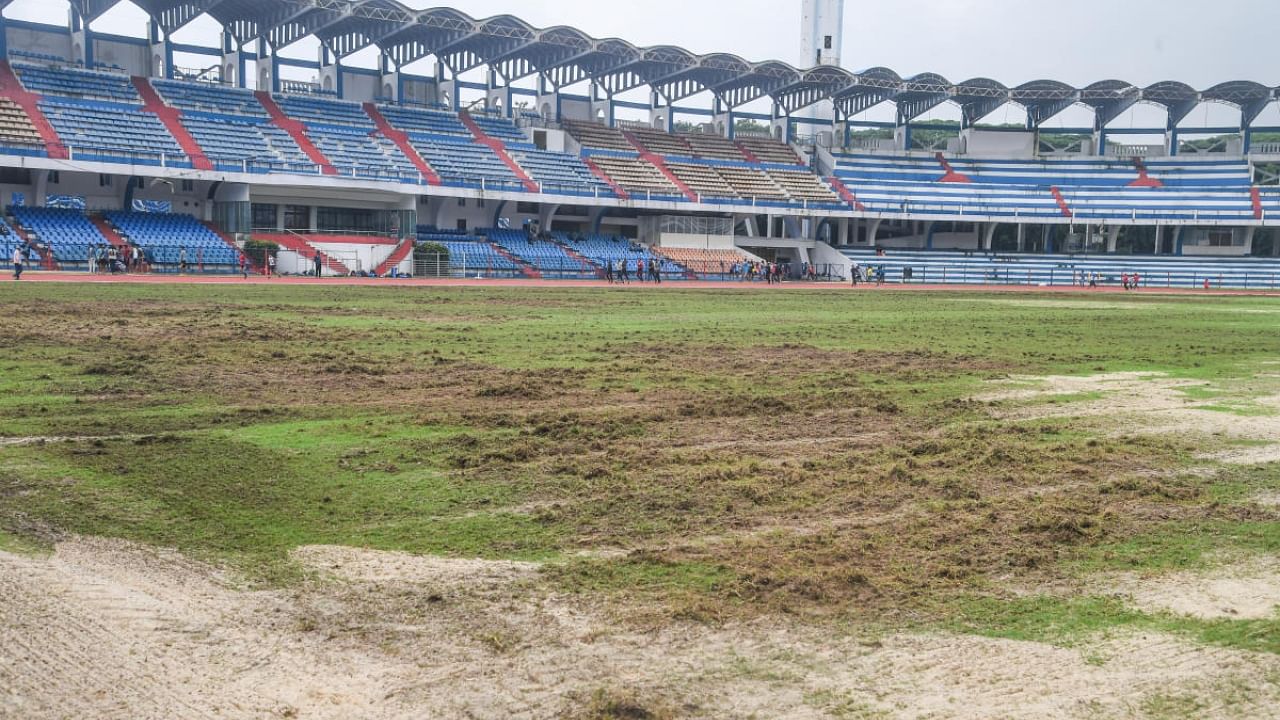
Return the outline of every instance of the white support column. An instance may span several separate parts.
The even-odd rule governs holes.
[[[1106,253],[1113,254],[1117,251],[1118,239],[1121,229],[1118,225],[1109,229],[1106,236]]]
[[[1243,254],[1246,256],[1252,255],[1254,241],[1257,228],[1252,226],[1245,228],[1244,250]]]
[[[258,48],[259,59],[256,64],[255,90],[274,92],[279,91],[278,79],[276,75],[276,58],[274,49],[264,40],[260,40]]]
[[[979,249],[985,251],[992,251],[994,235],[1000,224],[995,222],[985,223],[979,245]]]
[[[1016,247],[1018,252],[1025,252],[1026,246],[1026,225],[1020,222],[1017,226],[1017,240]]]

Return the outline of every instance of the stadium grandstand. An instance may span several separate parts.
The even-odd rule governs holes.
[[[257,238],[280,246],[284,271],[306,272],[320,255],[327,274],[414,274],[414,245],[427,241],[468,258],[446,264],[458,274],[558,278],[598,277],[608,262],[661,258],[672,278],[713,277],[736,257],[760,258],[838,279],[890,252],[888,279],[1067,283],[1079,276],[1065,267],[1112,275],[1131,265],[1185,286],[1212,276],[1222,286],[1251,286],[1271,276],[1280,248],[1280,129],[1259,123],[1280,89],[1231,80],[1201,90],[1174,81],[1143,87],[1112,79],[1078,87],[1048,79],[1010,87],[989,78],[955,82],[933,73],[904,77],[885,67],[853,72],[840,66],[838,26],[809,66],[593,37],[568,25],[539,29],[510,14],[480,19],[447,7],[416,10],[392,0],[133,0],[150,22],[137,37],[90,29],[119,0],[72,0],[69,23],[0,19],[0,164],[4,243],[29,242],[40,270],[86,270],[93,247],[141,248],[152,271],[178,270],[184,258],[200,272],[234,272],[240,248]],[[217,20],[226,41],[209,47],[174,41],[173,35],[201,16]],[[1195,127],[1188,118],[1204,103],[1227,105],[1239,118],[1231,126]],[[1121,122],[1139,104],[1161,109],[1167,122],[1151,128]],[[1026,126],[984,126],[984,120],[1007,106],[1026,112]],[[962,120],[941,130],[922,119],[943,104],[957,109]],[[321,43],[317,59],[304,61],[281,52],[306,37]],[[1089,112],[1093,122],[1077,129],[1048,124],[1069,110]],[[894,122],[869,122],[865,113],[880,105],[894,108]],[[376,68],[342,62],[376,47]],[[1162,137],[1158,143],[1125,144],[1129,137]]]

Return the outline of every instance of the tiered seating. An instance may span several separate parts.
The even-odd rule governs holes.
[[[1249,187],[1251,179],[1246,160],[1179,160],[1151,161],[1142,171],[1131,161],[1099,158],[1086,160],[1065,159],[1007,160],[948,159],[955,181],[943,182],[946,171],[937,157],[861,155],[837,155],[836,174],[868,210],[889,213],[919,213],[1014,217],[1061,217],[1065,215],[1086,219],[1250,220],[1256,218]]]
[[[223,85],[199,82],[183,82],[159,79],[153,79],[151,84],[171,106],[184,110],[201,112],[216,115],[242,115],[266,118],[267,113],[252,91]]]
[[[67,68],[55,68],[46,66],[14,62],[12,66],[25,88],[30,92],[46,95],[103,100],[129,104],[141,104],[141,99],[130,78],[126,75]]]
[[[140,107],[95,101],[47,98],[39,102],[40,108],[56,130],[63,143],[73,149],[74,157],[81,159],[106,159],[132,161],[142,164],[160,164],[159,154],[169,155],[165,164],[172,166],[189,166],[189,160],[162,122],[153,114],[144,112]]]
[[[243,116],[219,116],[190,112],[182,116],[182,122],[217,168],[221,170],[248,170],[252,172],[267,172],[273,169],[295,169],[313,173],[315,166],[287,132],[273,125],[269,119]]]
[[[456,115],[449,113],[406,108],[395,106],[379,106],[379,112],[396,128],[409,134],[442,135],[453,135],[471,137],[471,133]]]
[[[37,207],[12,207],[11,211],[17,223],[26,230],[33,241],[50,247],[57,262],[64,264],[87,264],[90,249],[107,244],[106,238],[81,212],[74,210]]]
[[[700,196],[707,199],[728,198],[737,198],[738,194],[714,167],[708,165],[667,161],[666,165],[669,170],[686,185]]]
[[[782,170],[770,168],[766,171],[769,177],[778,185],[794,200],[822,203],[840,203],[840,197],[822,179],[810,172],[803,170]]]
[[[520,265],[501,253],[490,243],[483,238],[462,233],[437,230],[427,227],[419,227],[418,240],[424,242],[435,242],[447,248],[450,254],[450,267],[456,272],[470,274],[483,272],[510,275],[521,275],[522,269]]]
[[[789,145],[771,139],[752,137],[747,137],[737,141],[763,163],[777,163],[795,165],[804,165],[803,161]]]
[[[629,158],[594,155],[590,159],[620,186],[630,192],[638,193],[642,198],[647,194],[664,199],[685,200],[684,194],[674,185],[653,165],[635,158]]]
[[[532,240],[524,230],[508,230],[498,229],[487,232],[489,239],[513,255],[532,266],[545,276],[550,275],[561,277],[596,277],[594,268],[567,254],[562,246],[555,242],[547,240]]]
[[[189,215],[127,212],[111,212],[106,214],[107,219],[125,239],[142,248],[153,265],[174,265],[180,262],[182,250],[186,249],[186,260],[193,264],[234,266],[238,261],[238,251],[229,245],[216,233]]]
[[[601,235],[576,236],[561,232],[556,232],[552,235],[560,242],[601,268],[606,265],[613,264],[620,260],[627,262],[629,268],[634,268],[638,260],[642,260],[647,264],[656,259],[660,260],[664,274],[683,273],[683,268],[665,257],[655,255],[646,247],[620,237]]]
[[[371,135],[372,128],[350,127],[331,125],[308,125],[307,135],[340,173],[357,177],[376,178],[388,177],[406,179],[416,182],[420,175],[413,163],[401,153],[392,141],[384,137]]]
[[[749,260],[748,256],[738,250],[720,250],[666,247],[654,247],[653,252],[661,255],[697,274],[728,274],[734,265]]]
[[[15,247],[27,247],[27,243],[22,239],[6,221],[0,218],[0,264],[6,264],[11,260]],[[31,255],[32,262],[37,256]]]
[[[373,129],[373,122],[360,104],[333,99],[298,95],[279,95],[273,97],[280,108],[289,116],[306,124],[341,125],[348,125]]]
[[[727,183],[732,186],[739,195],[744,198],[771,201],[785,201],[789,199],[788,195],[770,176],[766,171],[753,167],[725,166],[718,166],[717,170]]]
[[[510,154],[523,169],[536,181],[544,185],[544,192],[553,193],[569,193],[613,197],[614,193],[610,187],[597,178],[580,158],[561,153],[527,149],[511,149]]]
[[[739,162],[744,162],[746,158],[734,142],[722,136],[711,134],[699,134],[685,134],[680,136],[691,149],[695,157],[727,160]]]
[[[1139,273],[1144,287],[1203,288],[1206,279],[1212,288],[1280,288],[1280,259],[1199,257],[1018,255],[989,255],[948,251],[923,251],[891,250],[884,256],[878,256],[873,251],[847,249],[842,254],[863,267],[884,267],[887,282],[902,282],[905,267],[912,270],[911,282],[937,284],[996,284],[1069,286],[1087,283],[1088,274],[1099,274],[1104,285],[1120,285],[1122,273]]]
[[[6,98],[0,98],[0,143],[22,145],[38,145],[43,144],[41,138],[25,111],[13,101]]]
[[[389,178],[416,182],[422,177],[411,161],[401,153],[393,141],[377,135],[374,122],[359,104],[312,96],[284,95],[275,97],[277,103],[287,115],[306,124],[308,136],[320,151],[341,174],[361,178]]]
[[[662,131],[652,129],[635,127],[624,130],[635,138],[649,151],[661,155],[668,155],[684,157],[691,157],[695,155],[693,149],[684,140],[682,136],[672,135]]]
[[[517,191],[521,191],[525,188],[508,166],[488,147],[461,137],[433,136],[410,134],[411,143],[423,158],[441,177],[448,184],[470,187],[481,187]]]
[[[527,143],[528,140],[515,124],[504,118],[490,115],[476,114],[471,118],[487,136],[500,140],[504,143]]]
[[[580,121],[564,120],[561,126],[584,147],[631,152],[635,152],[635,149],[620,130],[596,123]]]

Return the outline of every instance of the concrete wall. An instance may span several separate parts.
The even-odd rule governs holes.
[[[93,62],[121,67],[131,75],[150,75],[150,50],[147,46],[95,38]]]
[[[49,31],[21,28],[8,27],[5,35],[9,49],[56,56],[68,61],[72,55],[72,43],[70,33],[64,29],[57,31]]]

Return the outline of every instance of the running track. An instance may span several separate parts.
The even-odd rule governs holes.
[[[1280,290],[1200,290],[1171,288],[1146,288],[1136,292],[1113,286],[1090,288],[1070,286],[974,285],[891,284],[882,286],[862,284],[854,288],[844,283],[788,282],[778,285],[729,281],[673,281],[657,285],[650,283],[611,286],[602,280],[460,279],[412,279],[279,277],[270,279],[255,275],[246,280],[237,275],[189,276],[148,274],[94,275],[83,273],[29,271],[23,275],[22,283],[135,284],[166,285],[248,285],[299,286],[341,286],[499,288],[586,288],[626,290],[745,290],[777,292],[802,290],[836,292],[876,292],[909,290],[915,292],[970,292],[1082,294],[1145,294],[1164,295],[1280,297]]]

